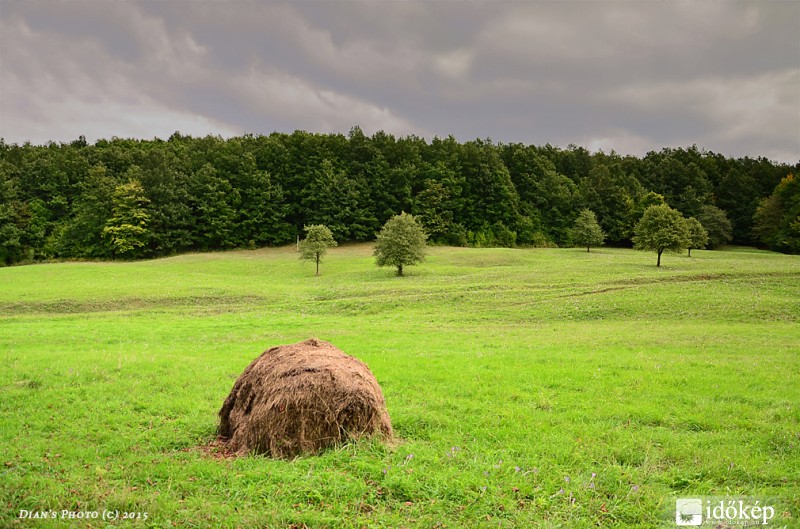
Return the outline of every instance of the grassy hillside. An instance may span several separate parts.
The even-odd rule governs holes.
[[[0,269],[0,458],[0,527],[58,527],[63,520],[18,520],[20,510],[147,512],[147,519],[116,521],[119,527],[674,527],[674,497],[749,495],[779,504],[779,524],[797,528],[800,505],[800,258],[740,249],[664,256],[663,267],[655,268],[655,254],[616,249],[432,249],[428,260],[401,278],[374,266],[370,246],[357,245],[334,249],[322,264],[320,277],[289,248],[195,255],[135,263],[64,263]],[[367,442],[288,462],[256,457],[225,459],[204,446],[215,438],[216,415],[235,378],[266,347],[311,337],[322,338],[368,363],[383,388],[399,442],[389,447]],[[106,527],[102,520],[72,521],[72,527]]]

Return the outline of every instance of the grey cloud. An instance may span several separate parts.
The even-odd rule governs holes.
[[[75,115],[75,108],[92,108],[93,96],[98,112],[141,111],[143,116],[174,116],[175,125],[218,128],[207,133],[244,131],[258,133],[280,130],[344,131],[357,123],[368,132],[382,128],[397,134],[454,135],[460,139],[491,137],[498,141],[563,144],[579,143],[636,154],[663,146],[693,144],[731,155],[765,155],[789,161],[800,159],[800,50],[795,39],[800,4],[781,0],[773,2],[318,2],[133,2],[4,3],[1,18],[3,84],[1,133],[8,141],[72,139],[22,137],[33,119],[46,132],[47,121]],[[83,133],[78,122],[53,128],[73,136]],[[118,120],[122,129],[132,118],[123,115]],[[125,135],[125,131],[109,130],[106,135]],[[162,129],[170,120],[156,120]]]
[[[132,11],[124,3],[96,2],[90,6],[60,2],[34,2],[4,2],[2,13],[3,21],[12,24],[24,23],[34,33],[57,34],[66,42],[85,41],[93,41],[108,49],[113,56],[128,62],[134,62],[141,58],[143,52],[140,36],[136,34],[127,15]]]

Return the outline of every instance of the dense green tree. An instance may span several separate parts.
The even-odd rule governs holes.
[[[553,162],[533,147],[527,147],[520,144],[512,144],[503,147],[503,158],[519,197],[519,214],[515,226],[517,230],[517,241],[522,244],[531,244],[537,233],[562,244],[568,242],[570,232],[575,216],[575,200],[577,193],[577,188],[571,179],[557,172]]]
[[[643,175],[643,180],[649,189],[664,196],[666,202],[686,215],[692,216],[698,214],[702,205],[706,204],[711,196],[712,186],[702,168],[694,161],[699,159],[695,153],[688,153],[681,149],[665,149],[658,153],[650,153],[645,161],[646,169]]]
[[[464,223],[464,200],[463,196],[464,178],[456,169],[457,163],[450,159],[448,163],[440,159],[432,163],[426,161],[422,161],[422,171],[419,177],[419,183],[412,204],[412,212],[417,220],[422,224],[432,241],[440,243],[458,246],[463,246],[467,244]]]
[[[781,164],[777,164],[764,157],[751,158],[747,156],[738,160],[736,164],[740,169],[754,180],[758,191],[758,196],[765,197],[773,192],[787,174],[787,167]],[[799,167],[795,166],[794,171]]]
[[[634,228],[649,206],[668,203],[686,216],[695,216],[708,229],[712,247],[729,239],[723,223],[719,230],[709,225],[708,207],[719,206],[732,222],[731,238],[740,244],[759,239],[772,248],[790,252],[796,249],[792,200],[782,192],[762,204],[785,175],[800,169],[761,158],[729,158],[692,147],[649,152],[644,158],[590,151],[573,145],[564,150],[550,145],[496,144],[484,139],[460,143],[451,136],[427,141],[414,135],[401,138],[380,131],[369,138],[356,126],[348,134],[276,133],[224,139],[218,136],[193,137],[175,132],[167,141],[112,138],[91,144],[80,138],[68,143],[10,145],[0,140],[0,170],[7,197],[0,204],[0,252],[5,263],[60,257],[115,257],[105,229],[112,214],[114,190],[122,183],[138,180],[148,201],[143,210],[148,215],[146,245],[126,252],[126,258],[168,255],[192,249],[217,249],[282,244],[294,239],[305,225],[326,224],[340,240],[370,240],[384,222],[401,211],[411,211],[436,242],[447,244],[550,246],[569,243],[573,223],[582,207],[594,211],[610,245],[630,245]],[[758,227],[751,231],[758,204]]]
[[[199,224],[196,214],[197,201],[195,194],[200,188],[193,179],[196,175],[195,165],[200,169],[207,163],[198,159],[180,143],[173,142],[150,145],[135,158],[136,163],[128,169],[129,176],[122,180],[134,178],[141,182],[149,202],[147,208],[149,219],[148,229],[151,233],[145,255],[168,255],[199,247],[197,241],[207,233],[207,227]]]
[[[108,220],[103,232],[112,255],[125,258],[133,258],[141,256],[141,249],[146,246],[147,240],[150,235],[148,228],[150,218],[146,210],[146,206],[149,202],[140,183],[136,179],[116,187],[113,196],[112,216]]]
[[[762,196],[759,192],[755,179],[739,167],[733,167],[722,179],[716,190],[716,206],[725,211],[732,225],[733,240],[737,243],[746,244],[753,242],[752,231],[753,217]]]
[[[347,171],[350,178],[355,179],[368,194],[366,201],[360,201],[359,207],[368,211],[365,217],[370,219],[370,225],[364,225],[364,236],[369,237],[389,218],[398,212],[411,208],[412,194],[412,186],[419,170],[421,159],[414,143],[410,141],[398,142],[394,136],[381,130],[368,139],[358,128],[354,128],[348,138],[348,145],[350,165]]]
[[[199,248],[205,250],[217,248],[229,248],[234,246],[233,235],[236,228],[236,211],[239,200],[238,190],[234,189],[228,180],[219,176],[213,166],[206,164],[194,175],[190,192],[190,202],[195,220],[194,239]]]
[[[113,198],[117,183],[109,174],[106,167],[101,163],[90,168],[86,179],[80,184],[81,192],[73,207],[73,216],[68,222],[61,236],[59,248],[61,254],[82,257],[109,257],[109,249],[104,241],[104,230],[107,220],[111,217],[114,203]]]
[[[599,164],[592,168],[588,176],[579,182],[579,203],[585,208],[590,209],[597,215],[599,224],[606,235],[606,239],[615,244],[624,244],[630,240],[633,230],[633,213],[636,203],[640,196],[644,195],[644,191],[639,183],[633,178],[623,172],[621,164],[616,160],[612,160],[607,164]]]
[[[686,223],[688,232],[688,256],[691,257],[691,249],[700,249],[705,248],[709,240],[708,233],[698,219],[691,217],[686,219]]]
[[[572,240],[574,245],[587,248],[588,253],[591,246],[601,245],[606,237],[597,221],[596,215],[590,209],[584,209],[578,216],[575,222],[572,232]]]
[[[469,228],[477,230],[486,223],[492,224],[500,222],[507,226],[512,226],[518,214],[517,210],[519,198],[508,171],[500,157],[497,148],[489,141],[476,140],[464,144],[460,152],[459,165],[464,178],[464,198],[463,223]]]
[[[323,225],[305,226],[306,238],[299,243],[299,252],[301,260],[309,260],[315,262],[316,266],[316,276],[319,276],[319,266],[323,256],[327,253],[328,249],[337,246],[337,244],[330,229]]]
[[[453,219],[453,212],[448,207],[448,202],[451,196],[449,189],[439,182],[432,180],[426,180],[423,190],[417,195],[414,201],[413,213],[431,239],[440,242],[444,242],[450,232]]]
[[[57,223],[57,213],[51,209],[46,201],[40,198],[34,198],[28,202],[22,210],[24,221],[24,233],[23,235],[25,246],[31,249],[32,256],[37,259],[40,258],[47,259],[53,257],[53,250],[48,237],[55,231],[55,227]]]
[[[541,231],[558,244],[564,244],[568,242],[570,230],[576,215],[576,205],[578,194],[578,188],[569,178],[551,169],[545,169],[535,184],[535,192],[538,199],[534,200],[535,211],[531,213],[530,218],[539,220],[541,227]]]
[[[678,211],[666,205],[661,205],[648,208],[635,228],[635,232],[633,240],[635,249],[657,252],[657,266],[660,266],[662,252],[667,251],[679,252],[688,247],[689,237],[688,228],[684,218]]]
[[[753,233],[757,239],[771,249],[779,249],[782,245],[781,229],[784,218],[784,210],[781,198],[776,194],[769,195],[769,197],[762,199],[754,215],[754,222]]]
[[[635,202],[633,210],[631,212],[630,225],[635,226],[649,207],[657,205],[664,205],[666,202],[663,196],[657,193],[651,191],[639,197]]]
[[[795,178],[794,174],[788,174],[775,188],[774,192],[767,198],[762,200],[754,216],[754,235],[772,250],[791,253],[800,253],[800,179]]]
[[[571,143],[566,150],[561,150],[553,148],[548,145],[546,149],[550,158],[556,166],[556,171],[568,177],[577,183],[587,177],[593,166],[592,155],[585,147],[577,146]]]
[[[22,260],[24,254],[23,237],[24,233],[21,227],[22,220],[18,210],[21,204],[18,198],[18,193],[15,182],[12,178],[11,173],[13,169],[11,165],[0,162],[0,264],[10,264]]]
[[[247,247],[268,245],[272,246],[286,243],[293,239],[295,229],[286,220],[289,208],[285,201],[283,192],[280,186],[274,184],[269,173],[255,169],[242,175],[239,179],[240,204],[237,210],[236,227],[237,241],[238,245]]]
[[[708,246],[713,249],[732,241],[732,226],[727,216],[723,210],[712,205],[706,205],[701,208],[700,212],[696,218],[698,219],[707,232],[708,236]]]
[[[402,276],[404,268],[421,262],[425,256],[427,237],[422,227],[412,215],[404,212],[389,219],[381,230],[377,237],[374,252],[377,266],[391,266],[396,267],[398,276]]]
[[[413,136],[395,139],[394,136],[379,132],[373,135],[372,141],[380,151],[388,166],[388,171],[380,180],[368,182],[370,189],[381,190],[379,194],[373,194],[371,200],[376,204],[376,211],[377,219],[380,226],[399,211],[407,211],[412,208],[415,195],[419,190],[426,178],[425,174],[429,166],[422,158],[422,154],[427,145],[423,139]]]
[[[309,222],[328,226],[336,238],[342,240],[365,240],[374,232],[375,220],[370,211],[364,204],[369,198],[368,192],[358,181],[348,177],[345,170],[335,167],[330,160],[324,159],[314,178],[307,187],[303,203],[306,210],[305,217]]]

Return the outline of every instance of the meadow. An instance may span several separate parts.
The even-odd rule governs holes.
[[[503,249],[431,248],[428,259],[401,278],[374,265],[369,244],[332,249],[315,278],[313,264],[299,262],[293,247],[180,256],[139,262],[71,262],[0,268],[0,527],[196,527],[247,528],[674,527],[675,497],[744,495],[776,506],[772,527],[800,527],[800,258],[743,248],[665,255],[660,269],[653,254],[624,249]],[[229,458],[214,446],[217,412],[237,377],[250,361],[270,346],[303,340],[315,335],[367,363],[383,388],[397,438],[389,446],[367,440],[288,462],[259,457]],[[22,510],[140,513],[132,519],[19,519]]]

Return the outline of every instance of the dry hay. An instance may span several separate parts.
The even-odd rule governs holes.
[[[312,338],[303,342],[270,348],[252,362],[238,378],[219,412],[220,419],[219,436],[226,441],[228,449],[239,454],[256,453],[277,457],[292,457],[302,453],[313,453],[342,441],[377,434],[387,439],[391,438],[392,429],[381,390],[375,378],[364,363],[344,353],[328,342]]]

